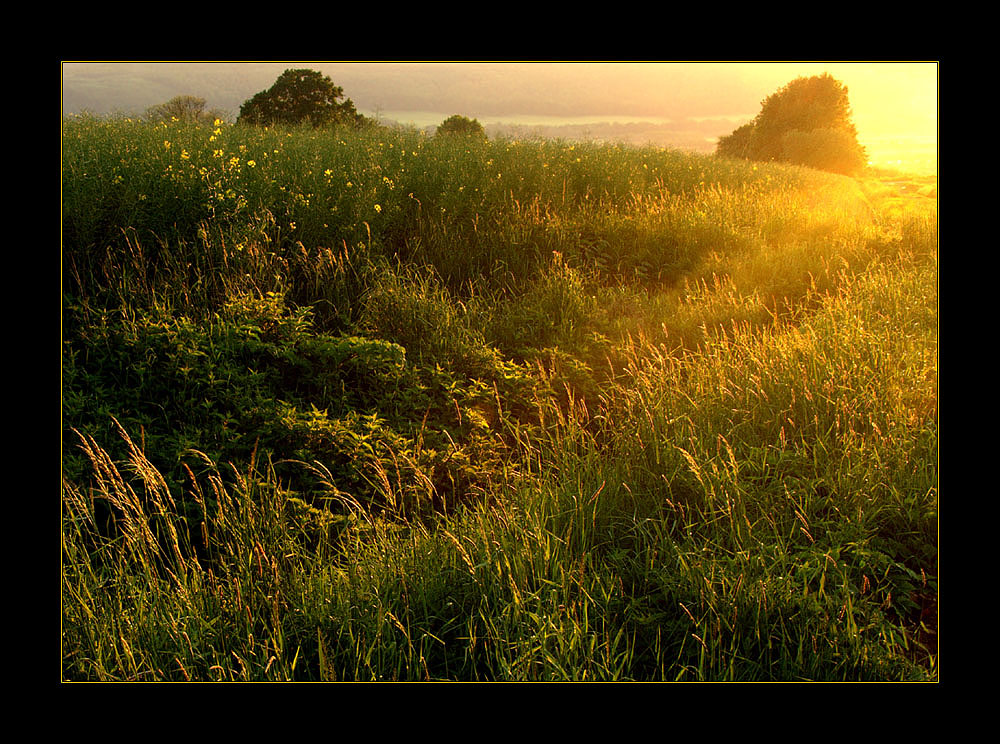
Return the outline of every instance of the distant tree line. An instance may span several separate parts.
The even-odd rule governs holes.
[[[867,151],[857,142],[857,131],[852,121],[847,88],[827,73],[819,76],[797,78],[764,100],[759,114],[751,121],[719,140],[716,151],[720,156],[761,161],[780,161],[845,174],[853,174],[864,168],[867,162]]]

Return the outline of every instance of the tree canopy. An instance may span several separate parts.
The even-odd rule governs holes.
[[[210,123],[217,118],[221,119],[225,118],[222,112],[215,110],[206,111],[206,99],[190,95],[178,95],[166,102],[148,108],[146,112],[146,118],[152,121],[176,120],[181,121],[203,122]]]
[[[333,83],[329,77],[311,69],[290,69],[281,74],[270,88],[256,94],[242,105],[237,122],[261,126],[309,124],[316,128],[337,123],[357,125],[365,123],[367,119],[357,112],[354,104],[349,98],[345,99],[343,89]]]
[[[460,135],[486,138],[485,130],[480,122],[476,119],[470,119],[464,116],[456,114],[448,118],[437,127],[436,134],[441,135]]]
[[[772,160],[808,166],[839,173],[851,174],[861,170],[867,162],[866,150],[858,143],[846,86],[828,74],[797,78],[764,100],[760,111],[753,121],[740,127],[718,141],[717,155],[765,161]]]

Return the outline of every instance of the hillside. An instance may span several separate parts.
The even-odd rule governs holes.
[[[269,130],[70,117],[63,123],[62,672],[64,680],[140,681],[931,680],[937,679],[937,186],[886,173],[855,179],[792,167],[738,162],[662,148],[543,140],[434,138],[411,129]]]

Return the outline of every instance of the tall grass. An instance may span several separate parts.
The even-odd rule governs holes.
[[[62,639],[65,680],[925,680],[937,677],[937,408],[936,205],[930,197],[900,202],[877,184],[797,168],[739,163],[656,149],[562,142],[428,138],[412,130],[312,131],[74,119],[63,124],[63,364]]]

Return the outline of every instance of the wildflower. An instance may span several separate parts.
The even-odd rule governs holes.
[[[169,150],[171,148],[171,144],[168,140],[164,140],[164,147]]]
[[[374,208],[377,213],[381,213],[382,209],[381,205],[376,203],[375,205],[374,203]]]
[[[256,166],[256,164],[255,160],[251,160],[253,159],[247,161],[247,165],[252,168]]]
[[[190,159],[190,156],[186,149],[182,149],[181,153],[180,155],[181,159],[186,160]]]

